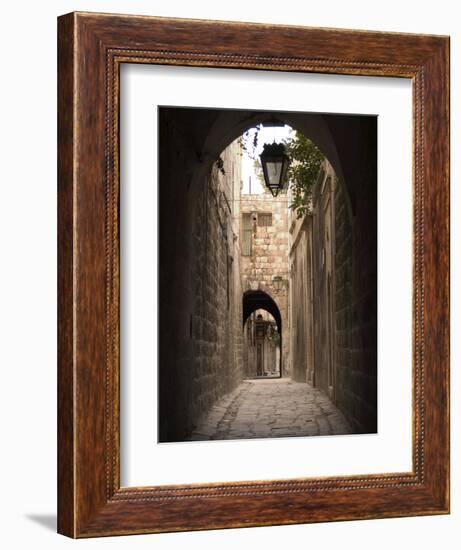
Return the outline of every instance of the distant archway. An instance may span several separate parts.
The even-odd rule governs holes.
[[[282,328],[282,320],[280,311],[276,303],[269,294],[260,290],[248,290],[243,295],[243,322],[242,327],[250,315],[258,309],[263,309],[269,312],[275,319],[279,333],[281,334]]]
[[[243,314],[242,325],[242,329],[243,329],[248,318],[253,312],[259,309],[263,309],[272,315],[275,320],[280,337],[280,350],[282,350],[282,317],[278,306],[271,296],[265,292],[260,290],[248,290],[243,295],[243,305],[242,310]],[[282,354],[280,351],[280,377],[282,377]]]

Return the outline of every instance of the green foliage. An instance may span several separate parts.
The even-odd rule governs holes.
[[[297,213],[297,218],[301,218],[307,213],[311,213],[311,207],[312,189],[317,179],[324,156],[314,143],[301,133],[295,132],[293,137],[283,140],[287,153],[290,158],[290,163],[288,171],[288,181],[293,194],[291,204],[288,206]]]
[[[324,156],[315,144],[304,135],[294,130],[291,136],[283,141],[290,160],[287,177],[292,194],[292,201],[289,207],[296,212],[297,218],[301,218],[306,214],[311,212],[312,189],[317,179]],[[259,133],[263,126],[260,124],[245,132],[239,139],[239,143],[241,148],[254,162],[255,171],[259,180],[264,183],[263,173],[259,157],[256,152],[259,140]],[[266,189],[266,193],[270,192]]]

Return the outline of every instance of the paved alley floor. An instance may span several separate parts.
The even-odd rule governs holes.
[[[225,396],[214,405],[208,414],[199,424],[192,434],[189,440],[213,440],[303,436],[335,435],[352,433],[348,423],[343,415],[322,392],[306,383],[302,383],[283,378],[266,380],[245,380],[231,393]]]

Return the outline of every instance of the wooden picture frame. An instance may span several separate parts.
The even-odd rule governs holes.
[[[449,513],[449,37],[238,23],[83,13],[71,13],[58,19],[58,152],[58,314],[58,532],[71,537],[90,537],[114,535],[439,514]],[[323,73],[349,75],[405,77],[412,79],[414,120],[413,159],[414,204],[413,317],[413,470],[389,474],[192,485],[119,488],[119,245],[118,222],[119,180],[119,71],[121,63],[137,63]]]

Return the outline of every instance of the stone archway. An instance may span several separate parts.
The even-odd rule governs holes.
[[[189,192],[193,195],[198,191],[209,173],[213,164],[227,146],[249,129],[257,125],[273,121],[274,111],[250,111],[234,109],[196,109],[172,108],[170,110],[178,124],[188,128],[188,133],[193,130],[193,140],[196,145],[194,169],[189,172]],[[350,215],[354,212],[359,183],[354,177],[357,161],[351,154],[351,137],[355,133],[350,124],[356,124],[357,137],[365,130],[354,120],[354,116],[276,111],[277,120],[300,132],[313,141],[323,153],[335,171],[339,184],[343,187]],[[199,128],[193,127],[193,120],[200,120]]]
[[[281,335],[282,329],[282,317],[279,308],[273,298],[266,292],[259,290],[248,290],[243,295],[242,309],[243,325],[251,314],[258,309],[263,309],[270,313],[274,318],[277,324],[277,327]]]
[[[267,293],[261,290],[249,290],[244,292],[242,302],[242,317],[243,321],[242,328],[244,328],[247,320],[252,313],[260,309],[267,311],[275,320],[280,339],[279,343],[280,351],[279,368],[280,378],[283,374],[282,347],[283,344],[282,317],[279,307],[273,298]]]

